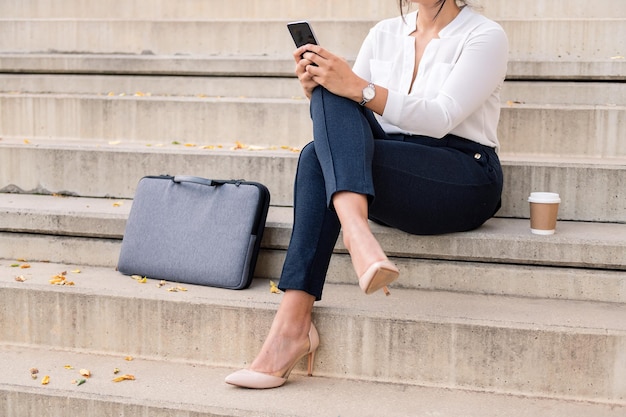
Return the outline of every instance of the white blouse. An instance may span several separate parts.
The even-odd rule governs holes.
[[[439,37],[430,41],[419,64],[416,80],[411,84],[415,63],[415,39],[409,35],[416,30],[417,11],[406,15],[405,21],[400,17],[383,20],[373,27],[364,41],[353,68],[356,75],[390,90],[383,115],[377,117],[384,130],[389,133],[401,133],[441,138],[449,133],[498,149],[497,128],[500,112],[500,91],[506,74],[508,55],[508,39],[500,25],[473,11],[468,7],[464,7],[456,18],[439,32]]]

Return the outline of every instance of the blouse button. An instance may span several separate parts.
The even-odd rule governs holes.
[[[481,158],[481,154],[480,153],[476,153],[474,156],[475,159],[478,160]]]

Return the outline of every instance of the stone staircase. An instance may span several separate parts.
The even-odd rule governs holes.
[[[216,0],[126,1],[64,0],[63,5],[43,0],[0,2],[0,370],[0,415],[5,416],[233,416],[623,416],[626,412],[626,84],[626,4],[619,0],[576,0],[482,1],[484,13],[504,25],[511,42],[511,60],[502,98],[501,138],[505,183],[502,211],[477,231],[439,236],[412,236],[374,225],[373,229],[385,249],[402,271],[390,297],[362,295],[342,244],[332,260],[323,302],[317,304],[314,318],[322,338],[313,378],[306,378],[300,366],[284,388],[261,392],[233,389],[221,381],[232,369],[247,365],[259,349],[281,296],[270,293],[268,279],[277,280],[290,235],[293,178],[299,149],[311,139],[308,105],[293,74],[292,45],[284,25],[288,20],[311,19],[321,43],[351,60],[372,23],[397,13],[394,1],[298,2],[291,0],[225,2]],[[257,180],[271,188],[272,202],[255,281],[248,291],[232,291],[185,285],[186,291],[167,292],[178,284],[140,283],[115,271],[122,235],[137,181],[143,176],[163,173]],[[530,235],[526,199],[530,191],[558,191],[562,196],[557,234],[547,237]],[[114,367],[136,376],[136,380],[112,383]],[[70,383],[83,367],[94,373],[83,386]],[[52,286],[48,280],[62,272],[75,286]],[[34,381],[27,370],[38,367],[41,375]],[[50,384],[41,386],[42,375],[51,375]]]

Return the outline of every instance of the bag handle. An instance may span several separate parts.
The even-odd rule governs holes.
[[[222,185],[227,183],[231,183],[237,185],[238,185],[243,181],[237,180],[218,180],[206,179],[201,177],[180,175],[173,176],[173,180],[175,183],[188,182],[209,186],[217,186]]]

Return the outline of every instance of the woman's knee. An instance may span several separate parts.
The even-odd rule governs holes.
[[[299,157],[299,164],[306,163],[308,163],[312,161],[318,161],[317,156],[315,149],[314,142],[312,141],[305,145],[304,147],[301,151]]]
[[[296,176],[296,181],[301,180],[306,177],[309,182],[312,175],[317,176],[322,175],[321,169],[320,162],[317,155],[313,141],[311,141],[302,149],[299,156],[298,165]]]

